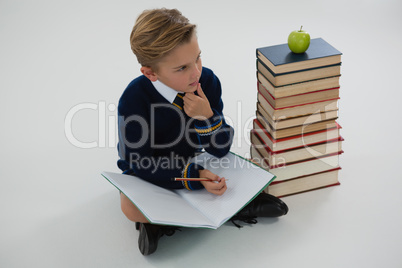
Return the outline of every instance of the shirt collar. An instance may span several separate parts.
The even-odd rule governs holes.
[[[158,80],[156,81],[151,81],[156,90],[168,101],[172,104],[178,93],[182,93],[169,87]]]

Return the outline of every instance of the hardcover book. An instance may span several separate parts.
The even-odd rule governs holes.
[[[264,158],[258,151],[255,147],[251,147],[251,158],[254,162],[259,164],[263,168],[267,170],[276,176],[275,181],[276,182],[313,174],[333,169],[339,167],[339,155],[343,153],[343,151],[315,158],[300,161],[288,164],[279,165],[275,166],[269,166],[268,159]]]
[[[207,153],[202,153],[191,161],[202,166],[221,177],[228,179],[226,192],[220,196],[209,193],[204,189],[193,191],[188,191],[187,189],[171,190],[159,187],[139,178],[134,176],[108,172],[103,172],[102,176],[129,198],[132,203],[138,208],[151,223],[156,224],[217,229],[245,206],[267,187],[273,180],[275,176],[257,165],[231,152],[221,158],[217,158]]]
[[[282,129],[300,125],[313,123],[326,120],[334,119],[334,120],[338,118],[338,111],[336,110],[331,111],[327,111],[306,115],[299,116],[273,120],[270,116],[258,102],[257,107],[256,113],[257,117],[262,115],[268,123],[275,129]]]
[[[320,121],[312,123],[307,123],[302,125],[281,129],[274,129],[269,123],[263,116],[257,112],[257,119],[269,133],[274,139],[278,139],[292,136],[301,135],[308,133],[332,128],[336,127],[337,123],[336,123],[335,119],[331,119],[323,121]]]
[[[340,79],[340,75],[313,80],[281,86],[274,86],[262,73],[257,71],[257,79],[273,97],[278,98],[300,94],[331,88],[341,87],[339,81]]]
[[[270,94],[268,90],[260,83],[258,83],[258,91],[264,96],[274,109],[291,107],[293,106],[313,103],[318,101],[322,101],[339,98],[339,87],[320,90],[312,92],[298,94],[284,97],[276,98]]]
[[[292,163],[304,160],[317,158],[334,153],[338,153],[342,151],[342,143],[343,139],[341,136],[337,139],[329,140],[324,142],[287,150],[274,152],[270,150],[268,146],[265,145],[260,137],[259,133],[254,130],[250,132],[252,146],[266,159],[270,166],[278,166]]]
[[[342,53],[321,38],[310,39],[310,46],[306,52],[298,54],[291,52],[287,44],[288,43],[283,44],[259,48],[256,49],[257,58],[261,60],[270,69],[276,74],[314,68],[321,66],[326,66],[340,63]]]
[[[268,193],[277,197],[281,197],[305,192],[324,188],[334,186],[340,185],[338,178],[338,174],[341,167],[320,173],[305,176],[293,179],[282,181],[274,182],[267,187],[264,192]]]
[[[269,147],[270,150],[274,153],[281,151],[303,147],[325,142],[325,141],[330,140],[338,139],[340,136],[340,132],[341,126],[338,124],[333,128],[298,135],[279,139],[274,139],[258,120],[254,118],[253,124],[254,128],[253,131],[257,132],[263,144]]]
[[[315,68],[298,71],[276,74],[271,70],[261,61],[257,59],[257,70],[263,74],[274,86],[281,86],[313,80],[318,79],[336,76],[340,76],[341,63],[333,65],[317,67]]]
[[[282,108],[274,108],[269,102],[265,96],[258,91],[257,98],[258,101],[264,109],[270,116],[274,120],[276,120],[288,118],[313,114],[329,111],[338,110],[338,102],[339,96],[338,98],[321,101],[314,102],[307,105],[306,104],[298,105]]]

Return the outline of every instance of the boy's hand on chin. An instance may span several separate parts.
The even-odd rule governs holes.
[[[197,89],[198,96],[193,93],[186,93],[184,97],[183,96],[184,106],[184,111],[189,117],[194,118],[198,120],[205,120],[213,116],[213,112],[210,106],[210,104],[207,98],[202,89],[200,84],[198,84]]]

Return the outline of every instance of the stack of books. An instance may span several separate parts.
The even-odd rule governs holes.
[[[339,157],[342,152],[342,143],[343,139],[340,135],[340,125],[337,123],[341,68],[341,53],[321,38],[312,39],[308,49],[305,53],[299,54],[292,53],[286,44],[266,47],[257,49],[257,86],[258,90],[256,115],[250,135],[251,141],[251,157],[253,161],[274,174],[276,178],[265,191],[279,197],[299,193],[331,186],[338,185]]]

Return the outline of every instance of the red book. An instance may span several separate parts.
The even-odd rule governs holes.
[[[323,89],[331,88],[335,88],[340,86],[339,82],[340,78],[340,75],[332,77],[327,77],[322,79],[318,79],[304,82],[281,86],[275,86],[261,73],[257,71],[257,78],[259,82],[261,82],[265,89],[269,91],[271,95],[277,98],[315,91]]]
[[[269,164],[268,159],[263,157],[253,145],[251,148],[251,158],[253,162],[275,175],[276,177],[275,181],[281,181],[300,177],[330,170],[339,167],[339,155],[343,153],[343,151],[338,152],[317,157],[318,158],[312,158],[290,163],[283,163],[283,164],[274,166]]]
[[[258,81],[258,90],[266,99],[274,109],[287,108],[293,107],[298,105],[302,105],[311,104],[320,101],[339,99],[339,87],[324,89],[312,92],[303,93],[279,98],[276,98],[270,94],[270,92]]]
[[[297,105],[281,108],[275,108],[271,105],[266,96],[265,97],[263,93],[259,88],[257,98],[260,104],[273,120],[277,120],[282,119],[294,117],[306,115],[329,111],[337,110],[338,109],[337,105],[339,97],[325,100],[318,101]]]
[[[323,121],[332,120],[336,120],[338,117],[338,110],[325,111],[312,114],[305,115],[293,117],[281,118],[275,120],[271,118],[268,112],[264,109],[260,103],[257,103],[256,118],[262,122],[266,122],[272,129],[278,130],[302,125],[315,123]]]
[[[307,146],[303,146],[287,150],[277,151],[274,152],[270,150],[270,148],[264,144],[258,133],[254,130],[252,130],[250,136],[252,145],[268,162],[270,166],[274,166],[287,164],[304,160],[316,158],[321,157],[325,155],[336,153],[342,151],[342,144],[343,138],[339,136],[339,137],[331,140],[327,140],[323,142],[318,143]]]
[[[326,129],[297,135],[278,139],[274,139],[268,131],[262,125],[259,120],[255,119],[253,122],[254,128],[254,132],[258,133],[259,137],[265,145],[269,147],[270,151],[275,152],[309,146],[320,143],[330,140],[338,139],[340,136],[340,132],[341,126],[336,123],[335,127]]]

